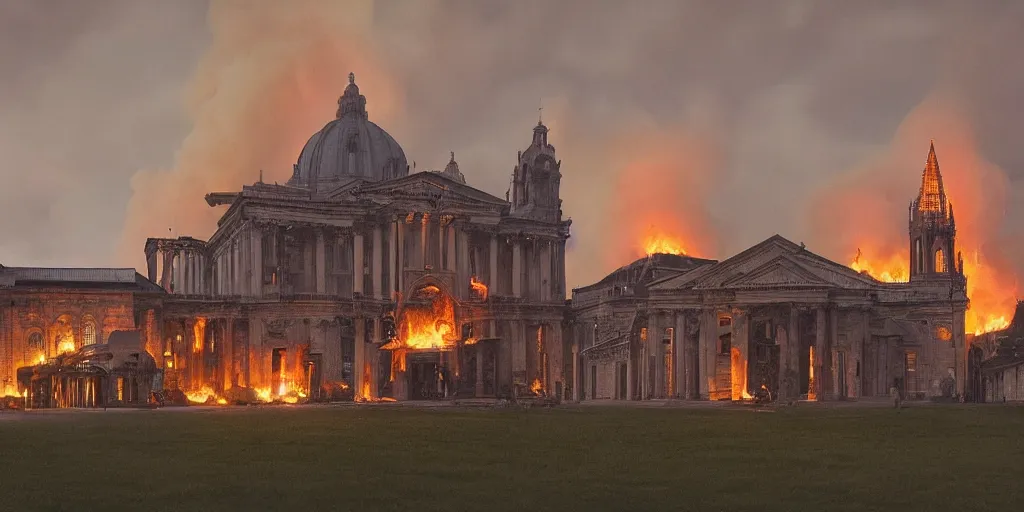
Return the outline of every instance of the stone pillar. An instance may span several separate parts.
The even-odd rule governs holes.
[[[383,286],[383,271],[382,267],[383,247],[382,231],[380,226],[375,226],[373,232],[372,250],[373,256],[371,263],[372,280],[371,287],[373,296],[377,298],[381,298],[386,296]]]
[[[634,400],[636,397],[636,383],[638,372],[636,365],[639,359],[640,344],[634,343],[630,339],[629,348],[629,355],[627,359],[627,372],[626,395],[626,400]],[[587,374],[586,369],[583,368],[585,380],[589,380],[591,376]],[[591,400],[596,398],[593,396],[589,396]],[[596,387],[591,382],[591,388]],[[596,345],[597,340],[593,341]]]
[[[447,251],[445,261],[445,269],[452,271],[456,271],[456,253],[457,249],[456,238],[456,231],[454,222],[452,220],[446,227],[446,233]],[[463,276],[457,276],[457,281],[461,281],[465,279]]]
[[[575,403],[580,401],[580,385],[581,387],[579,376],[579,347],[577,343],[573,343],[572,348],[572,399]],[[618,377],[616,373],[616,380]]]
[[[263,275],[264,273],[262,231],[258,226],[251,227],[251,252],[252,256],[251,295],[259,299],[263,294]]]
[[[492,234],[490,239],[489,256],[489,277],[487,285],[489,286],[489,294],[499,294],[498,277],[498,240],[496,234]]]
[[[824,382],[826,387],[825,394],[828,400],[837,399],[840,395],[838,369],[837,359],[838,355],[838,308],[834,306],[828,310],[828,331],[825,355],[823,362],[828,377]]]
[[[484,368],[483,362],[484,354],[484,350],[482,345],[478,343],[475,348],[476,352],[476,368],[475,397],[482,397],[484,393],[483,368]]]
[[[404,218],[401,218],[396,221],[397,231],[396,252],[397,256],[396,263],[396,277],[394,283],[395,289],[400,293],[404,291],[404,270],[408,265],[405,259],[406,255],[405,250],[406,223]]]
[[[748,370],[749,354],[749,317],[747,312],[742,310],[734,312],[732,322],[733,342],[733,347],[739,351],[739,366],[733,370],[734,380],[732,383],[732,400],[740,400],[749,395],[749,389],[750,385],[748,382],[749,374]],[[735,381],[738,376],[739,382]]]
[[[431,220],[431,215],[424,213],[419,227],[420,229],[420,234],[418,242],[417,253],[419,260],[416,266],[417,270],[425,268],[428,262],[429,225]]]
[[[539,243],[541,247],[540,252],[540,288],[539,299],[543,301],[550,301],[552,296],[552,258],[551,241],[545,240]]]
[[[370,392],[370,398],[377,399],[381,397],[379,386],[380,379],[378,378],[379,368],[379,351],[376,342],[379,342],[381,337],[381,324],[379,316],[375,316],[372,323],[371,343],[364,343],[364,346],[368,353],[366,361],[370,364],[370,373],[369,371],[370,384],[369,388]]]
[[[221,360],[223,372],[223,389],[226,390],[236,385],[236,375],[234,361],[234,319],[229,318],[224,321],[224,326],[222,330],[224,337],[221,343]]]
[[[515,297],[521,297],[523,281],[522,276],[522,247],[519,240],[515,240],[513,244],[512,280],[512,295]]]
[[[860,321],[861,327],[859,335],[855,337],[853,344],[853,353],[850,363],[853,368],[852,376],[853,382],[852,388],[854,397],[859,397],[863,396],[863,371],[865,367],[864,362],[864,346],[869,342],[870,330],[870,311],[867,309],[860,311]]]
[[[353,380],[352,387],[354,391],[354,396],[356,401],[360,401],[367,398],[364,394],[364,370],[366,361],[365,324],[365,320],[359,316],[354,319],[354,351],[353,374]]]
[[[363,234],[356,232],[353,237],[353,292],[361,295],[364,291],[364,247]]]
[[[391,221],[389,229],[388,246],[388,264],[387,264],[389,275],[388,288],[384,293],[384,299],[395,300],[395,295],[394,293],[397,289],[396,276],[398,271],[397,266],[397,253],[398,249],[397,240],[397,221]]]
[[[813,391],[817,400],[824,400],[822,383],[825,378],[823,361],[825,352],[826,324],[826,313],[824,307],[818,306],[816,309],[816,325],[815,334],[814,355],[812,363],[814,372],[813,387]]]
[[[325,234],[323,229],[316,229],[315,238],[315,287],[314,292],[321,295],[326,293],[326,282],[327,284],[326,267]]]
[[[700,386],[699,391],[701,399],[710,399],[711,393],[715,391],[715,370],[717,330],[717,315],[713,309],[704,309],[701,313],[699,341],[698,349],[699,353],[699,360],[698,369]]]
[[[665,380],[664,355],[664,328],[660,311],[651,315],[649,332],[648,333],[648,358],[645,365],[650,373],[651,361],[653,357],[654,363],[653,375],[648,376],[648,385],[654,387],[648,391],[648,396],[652,398],[664,398]]]
[[[690,383],[691,370],[688,364],[692,359],[689,355],[688,338],[686,335],[686,317],[684,311],[677,311],[674,316],[673,337],[672,341],[673,359],[674,383],[673,396],[679,398],[687,399],[691,397]]]

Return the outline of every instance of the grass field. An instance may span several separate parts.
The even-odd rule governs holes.
[[[774,412],[665,408],[604,408],[510,411],[389,407],[255,408],[9,414],[0,420],[0,510],[415,510],[574,511],[578,510],[851,511],[882,510],[1014,510],[1024,503],[1024,407],[985,407],[925,407],[900,410],[860,408],[796,408]]]

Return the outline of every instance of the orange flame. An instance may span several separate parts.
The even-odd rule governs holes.
[[[643,250],[647,255],[662,254],[687,255],[685,245],[680,237],[674,236],[659,230],[651,226],[644,237],[642,243]]]
[[[60,354],[73,352],[76,350],[74,341],[70,338],[67,338],[60,342],[58,347],[58,351]]]
[[[752,398],[747,389],[747,361],[744,360],[740,351],[737,347],[730,348],[731,376],[731,400],[748,400]]]
[[[202,352],[204,343],[206,323],[206,319],[202,317],[195,317],[193,328],[194,340],[193,350],[196,354]]]
[[[536,395],[540,395],[542,390],[542,385],[540,380],[535,378],[532,382],[530,386],[530,391]]]
[[[887,259],[882,260],[882,264],[874,265],[864,257],[860,248],[858,248],[857,253],[849,267],[859,272],[865,273],[878,280],[884,282],[894,283],[901,282],[907,282],[909,278],[909,268],[907,259],[899,254],[892,255]]]
[[[967,295],[971,304],[965,315],[965,331],[977,335],[1004,329],[1009,326],[1016,303],[1016,283],[1009,283],[997,276],[994,268],[984,264],[980,251],[975,251],[963,259],[963,271],[967,279]],[[888,258],[879,258],[880,264],[875,264],[863,257],[863,253],[858,248],[858,253],[849,266],[855,270],[866,273],[882,282],[907,282],[909,278],[909,257],[902,253],[890,254]]]
[[[488,297],[488,287],[483,283],[477,280],[477,276],[471,276],[470,283],[471,289],[475,291],[479,296],[482,301],[486,301]]]
[[[408,307],[402,312],[400,322],[400,339],[402,347],[414,349],[443,349],[454,345],[458,335],[455,331],[454,310],[452,300],[442,293],[438,293],[430,308],[416,307]]]
[[[212,402],[222,405],[227,405],[227,400],[221,397],[208,386],[202,386],[201,389],[184,392],[189,402],[195,404],[206,404]]]
[[[815,385],[816,385],[814,372],[815,364],[815,353],[814,346],[809,346],[809,356],[808,387],[807,400],[813,401],[816,400],[816,396]]]

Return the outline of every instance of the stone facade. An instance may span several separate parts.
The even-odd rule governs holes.
[[[742,400],[766,391],[776,398],[829,400],[888,395],[894,386],[905,398],[963,395],[966,369],[964,317],[967,304],[962,262],[955,258],[955,221],[943,188],[934,147],[930,149],[919,195],[910,206],[911,274],[908,283],[885,283],[817,255],[777,235],[722,262],[679,256],[656,254],[619,269],[600,282],[573,291],[572,351],[578,355],[573,371],[577,399],[602,398],[635,399],[668,398]]]
[[[146,313],[151,352],[168,374],[167,385],[186,389],[207,386],[219,391],[237,387],[273,390],[296,387],[316,396],[325,387],[350,390],[356,399],[521,395],[525,393],[558,394],[564,387],[565,246],[571,222],[562,218],[559,195],[560,165],[543,123],[534,127],[532,140],[515,167],[509,201],[469,187],[452,154],[445,171],[409,173],[402,151],[382,129],[367,121],[365,103],[353,79],[339,103],[338,118],[311,138],[288,185],[257,183],[238,192],[209,194],[210,206],[228,205],[211,239],[150,239],[146,246],[149,277],[168,292],[161,305]],[[403,346],[404,320],[413,312],[429,309],[440,301],[454,305],[443,321],[448,340],[443,347],[422,348]],[[386,319],[395,317],[398,342],[392,339]]]

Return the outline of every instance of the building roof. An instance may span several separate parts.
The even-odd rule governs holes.
[[[404,151],[394,138],[383,129],[368,119],[365,96],[361,95],[353,74],[349,74],[349,83],[338,103],[339,107],[335,119],[326,124],[323,129],[312,135],[300,153],[295,169],[295,173],[289,183],[314,189],[333,186],[338,182],[350,178],[361,178],[373,181],[379,181],[407,175],[409,168]]]
[[[144,277],[131,268],[53,268],[31,267],[0,267],[0,287],[33,286],[47,286],[132,289],[138,291],[163,292],[162,288]]]

